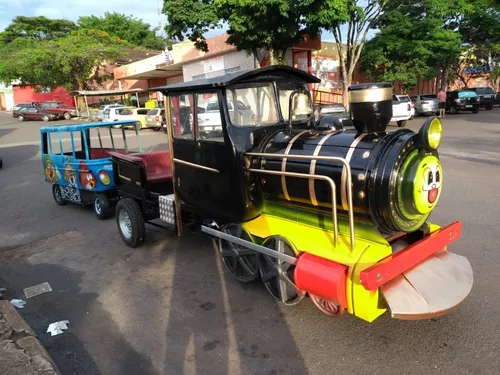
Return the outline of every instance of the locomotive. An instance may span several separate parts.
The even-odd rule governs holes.
[[[339,316],[347,312],[370,323],[389,310],[392,317],[400,319],[424,319],[445,314],[460,305],[470,293],[473,282],[472,268],[465,257],[449,252],[447,246],[461,236],[461,223],[457,221],[442,227],[428,221],[440,198],[443,181],[443,169],[437,151],[442,139],[443,126],[437,117],[428,118],[418,132],[407,129],[387,130],[392,114],[392,84],[381,82],[349,86],[350,121],[345,123],[332,116],[315,117],[309,85],[320,81],[315,76],[288,66],[271,66],[222,76],[150,89],[164,93],[166,100],[169,150],[150,156],[112,153],[115,175],[121,198],[116,207],[117,225],[122,238],[131,248],[143,244],[145,237],[144,224],[159,218],[171,229],[182,235],[184,226],[194,223],[210,236],[227,269],[242,283],[260,279],[273,298],[286,305],[294,305],[307,296],[327,316]],[[192,115],[181,119],[181,108],[192,110]]]

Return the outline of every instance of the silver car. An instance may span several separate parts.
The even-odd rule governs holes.
[[[156,130],[167,127],[166,126],[165,110],[162,108],[153,108],[148,111],[146,117],[146,123],[147,127]]]
[[[439,105],[437,95],[431,94],[423,94],[421,95],[417,95],[411,96],[411,99],[414,104],[415,112],[415,116],[424,115],[434,115],[439,113]]]

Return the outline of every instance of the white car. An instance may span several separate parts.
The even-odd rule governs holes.
[[[406,95],[392,95],[392,106],[393,114],[390,122],[396,122],[398,127],[403,127],[406,125],[406,121],[412,118],[412,112],[411,99]],[[408,97],[409,101],[404,98]]]
[[[121,104],[108,104],[104,105],[101,105],[98,110],[97,115],[98,119],[103,120],[104,112],[109,109],[116,108],[125,108],[125,106]]]

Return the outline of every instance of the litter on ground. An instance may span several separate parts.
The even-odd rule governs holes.
[[[68,329],[67,324],[69,324],[69,321],[67,320],[62,320],[64,321],[55,322],[50,324],[47,329],[47,333],[51,332],[51,336],[53,336],[58,335],[63,333],[62,329]]]
[[[12,299],[10,302],[12,305],[19,309],[22,308],[24,308],[24,306],[26,303],[24,300],[20,299]]]
[[[40,284],[26,288],[23,290],[27,299],[44,293],[52,291],[50,285],[46,282]]]

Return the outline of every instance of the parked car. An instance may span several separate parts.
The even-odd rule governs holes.
[[[392,95],[392,103],[393,115],[391,119],[392,122],[396,122],[398,127],[403,127],[406,125],[406,121],[411,118],[411,104],[404,99],[400,99],[397,95]]]
[[[103,111],[102,121],[107,122],[114,121],[118,121],[118,117],[121,110],[124,109],[132,109],[135,107],[115,106],[110,106]]]
[[[120,109],[117,118],[118,121],[123,120],[128,120],[133,119],[140,123],[139,129],[145,128],[147,127],[146,120],[146,116],[148,112],[148,109],[144,108],[138,108],[135,107],[131,108],[126,108]]]
[[[415,115],[415,111],[414,104],[411,99],[408,95],[395,95],[402,101],[410,104],[410,121]]]
[[[350,117],[350,114],[342,103],[332,103],[330,104],[324,104],[318,105],[315,109],[315,115],[318,120],[325,116],[333,116],[338,118],[340,123],[344,127],[349,126],[353,126],[352,121]]]
[[[432,94],[419,94],[410,97],[414,105],[415,111],[415,116],[428,115],[434,115],[439,113],[439,103],[436,95]]]
[[[497,92],[495,98],[495,105],[499,105],[500,107],[500,92]]]
[[[166,126],[166,120],[165,109],[163,108],[153,108],[148,111],[146,117],[146,126],[157,131]]]
[[[29,106],[14,107],[13,112],[13,117],[18,119],[19,121],[30,120],[40,120],[47,121],[56,120],[57,116],[52,113],[47,112],[46,110],[39,107],[35,105]]]
[[[37,103],[39,107],[46,110],[46,111],[55,115],[59,118],[68,120],[72,118],[77,116],[76,108],[67,106],[63,102],[53,101],[43,102]]]
[[[473,114],[479,112],[480,100],[476,92],[468,89],[466,90],[456,90],[447,92],[446,111],[456,115],[460,111],[472,111]]]
[[[110,104],[102,105],[100,106],[97,112],[97,115],[98,119],[103,120],[103,117],[104,113],[107,109],[118,108],[125,108],[125,106],[121,104],[113,103],[114,104]]]
[[[479,99],[479,104],[480,108],[485,108],[485,110],[492,110],[495,100],[495,91],[490,87],[475,87],[477,88],[473,88],[467,89],[473,91],[478,95]]]

